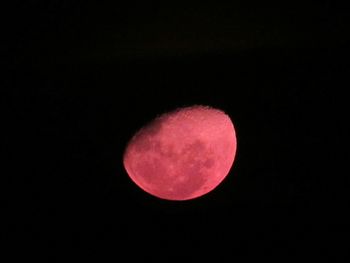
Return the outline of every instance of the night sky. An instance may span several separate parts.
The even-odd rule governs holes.
[[[219,262],[224,260],[273,258],[281,261],[293,257],[343,258],[347,252],[348,177],[343,168],[348,156],[344,143],[346,132],[343,127],[348,120],[345,114],[346,97],[341,94],[348,87],[349,63],[346,58],[348,9],[328,1],[283,3],[278,5],[240,1],[229,4],[180,3],[117,1],[90,3],[83,1],[23,1],[13,4],[7,24],[5,45],[9,61],[5,85],[8,97],[3,100],[6,132],[3,149],[10,160],[9,193],[4,196],[11,222],[5,225],[4,236],[8,244],[16,246],[18,253],[37,257],[52,262],[63,262],[67,260],[99,262],[142,262],[159,259],[165,262],[175,259],[194,262],[209,259]],[[235,123],[238,145],[235,163],[225,181],[209,194],[200,198],[184,202],[174,202],[158,199],[142,191],[127,176],[122,161],[124,149],[135,132],[158,115],[176,108],[196,104],[208,105],[224,110]]]

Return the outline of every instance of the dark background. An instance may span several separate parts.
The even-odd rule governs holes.
[[[6,53],[10,59],[7,66],[5,87],[9,87],[9,97],[4,101],[6,128],[10,128],[4,139],[4,151],[11,161],[10,191],[4,198],[10,209],[11,222],[5,226],[4,239],[18,248],[16,254],[33,255],[52,261],[64,261],[68,258],[84,261],[124,261],[124,256],[141,261],[159,259],[166,262],[171,259],[192,260],[214,259],[217,263],[224,259],[272,257],[281,260],[295,256],[344,258],[347,246],[348,177],[343,167],[348,155],[344,145],[346,117],[345,112],[346,98],[341,91],[347,88],[349,65],[347,58],[347,23],[348,9],[329,1],[283,3],[279,5],[239,1],[229,4],[136,3],[69,1],[26,1],[13,4],[10,17],[6,21]],[[238,147],[235,163],[227,179],[210,194],[191,201],[173,202],[157,199],[140,190],[127,176],[122,163],[123,152],[128,141],[137,130],[157,115],[177,107],[202,104],[220,108],[230,115],[236,127]]]

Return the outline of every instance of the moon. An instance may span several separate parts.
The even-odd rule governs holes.
[[[159,116],[142,128],[132,137],[125,150],[123,158],[124,168],[133,182],[147,193],[162,199],[179,201],[193,199],[207,194],[219,185],[229,173],[235,159],[237,144],[235,129],[230,117],[221,110],[207,106],[195,105],[195,106],[180,108]]]

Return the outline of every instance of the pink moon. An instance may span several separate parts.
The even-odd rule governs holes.
[[[161,199],[172,200],[189,200],[205,195],[218,186],[228,174],[234,162],[237,145],[235,129],[230,117],[221,110],[206,106],[197,105],[189,107],[181,108],[159,116],[135,134],[126,147],[123,159],[125,170],[133,182],[146,192]]]

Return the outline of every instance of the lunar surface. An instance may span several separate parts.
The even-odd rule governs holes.
[[[221,183],[229,172],[234,161],[236,150],[236,135],[232,121],[223,111],[205,106],[194,106],[178,109],[160,116],[143,128],[133,136],[125,150],[123,162],[126,170],[133,182],[146,192],[159,198],[170,200],[187,200],[201,196],[211,191]]]

